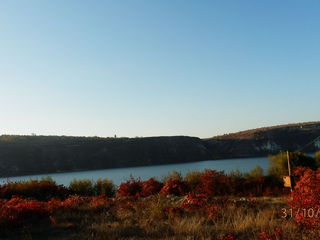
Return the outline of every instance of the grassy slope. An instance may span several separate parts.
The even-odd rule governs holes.
[[[309,240],[318,239],[310,233],[302,233],[290,218],[286,219],[281,217],[282,213],[281,209],[286,207],[285,198],[257,198],[250,202],[242,201],[235,202],[222,199],[217,199],[217,203],[220,207],[213,218],[209,219],[206,214],[206,210],[199,212],[191,212],[187,213],[182,216],[165,216],[161,208],[165,205],[177,205],[181,202],[182,198],[164,198],[157,196],[152,196],[134,203],[130,209],[120,209],[115,206],[104,208],[83,207],[75,211],[65,211],[59,212],[52,216],[57,220],[55,226],[50,226],[48,222],[44,221],[38,225],[34,225],[30,228],[26,228],[19,234],[14,234],[16,238],[13,237],[9,239],[97,239],[129,239],[133,240],[142,239],[200,239],[207,240],[211,239],[215,240],[229,233],[235,234],[239,240],[250,240],[259,239],[258,234],[262,232],[272,233],[277,227],[281,227],[286,236],[290,236],[290,239],[295,240],[307,239]]]

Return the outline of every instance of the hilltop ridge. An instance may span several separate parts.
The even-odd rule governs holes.
[[[236,157],[248,157],[265,156],[287,150],[292,151],[298,151],[313,152],[320,149],[320,139],[315,139],[320,136],[320,122],[303,122],[305,123],[300,123],[281,125],[247,130],[215,137],[205,140],[213,155],[223,158]]]
[[[207,139],[217,139],[236,138],[241,139],[250,138],[254,138],[254,135],[259,133],[260,132],[270,131],[280,129],[287,129],[306,128],[314,127],[316,128],[320,128],[320,121],[315,121],[313,122],[309,122],[295,123],[278,125],[266,127],[263,127],[252,129],[231,133],[220,135],[215,136]]]
[[[313,142],[320,134],[320,122],[306,122],[247,130],[206,139],[184,136],[160,137],[128,138],[73,137],[61,136],[28,136],[6,135],[0,136],[0,177],[68,171],[85,170],[154,165],[190,162],[219,159],[249,157],[256,157],[265,156],[287,150],[293,151],[301,149],[306,152],[313,152],[320,149],[320,138]]]

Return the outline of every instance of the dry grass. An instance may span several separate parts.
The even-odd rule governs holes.
[[[229,233],[236,235],[239,240],[258,240],[258,234],[261,232],[273,232],[277,227],[281,227],[286,236],[293,240],[312,239],[318,239],[310,233],[301,232],[292,219],[283,219],[281,209],[286,206],[284,198],[257,198],[252,201],[235,201],[232,199],[228,201],[216,199],[214,201],[221,205],[214,218],[208,218],[205,211],[199,212],[188,212],[180,216],[173,216],[169,217],[165,215],[163,209],[168,206],[180,205],[182,198],[166,198],[158,196],[151,196],[151,197],[131,203],[129,208],[125,200],[119,200],[119,204],[111,208],[101,209],[98,211],[88,208],[84,208],[78,211],[64,212],[55,213],[56,225],[52,226],[45,223],[25,229],[15,237],[6,239],[61,239],[65,240],[70,239],[102,239],[114,239],[139,240],[143,239],[188,240],[215,240]],[[125,207],[120,209],[120,204]]]

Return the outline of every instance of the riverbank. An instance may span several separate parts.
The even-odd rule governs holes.
[[[153,178],[146,181],[132,178],[116,188],[110,180],[104,179],[94,182],[87,180],[74,181],[67,187],[55,184],[51,179],[36,180],[24,182],[8,183],[0,187],[0,239],[60,239],[64,240],[73,239],[125,239],[129,240],[148,239],[161,239],[170,240],[177,239],[230,240],[318,240],[319,212],[319,171],[306,168],[298,168],[295,173],[299,179],[293,192],[289,193],[288,189],[284,188],[279,177],[261,175],[261,169],[257,168],[250,172],[243,174],[236,172],[227,175],[222,172],[211,170],[200,172],[192,172],[183,177],[177,173],[168,174],[161,183]],[[308,209],[308,215],[295,214],[300,209]]]
[[[318,150],[320,145],[317,141],[311,142],[320,135],[320,122],[311,122],[256,129],[205,139],[195,137],[181,136],[159,137],[115,138],[85,137],[47,136],[26,136],[4,135],[0,136],[0,176],[4,177],[40,174],[58,172],[69,172],[78,169],[87,170],[108,169],[124,167],[150,166],[181,163],[187,163],[203,161],[210,159],[214,160],[219,159],[241,158],[260,157],[278,153],[282,151],[294,151],[302,147],[305,152],[314,152]]]

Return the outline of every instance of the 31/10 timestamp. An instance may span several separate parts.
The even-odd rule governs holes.
[[[317,208],[299,208],[295,210],[291,209],[293,208],[285,209],[287,208],[282,208],[282,218],[290,218],[300,216],[306,218],[320,218],[320,208],[316,209]]]

